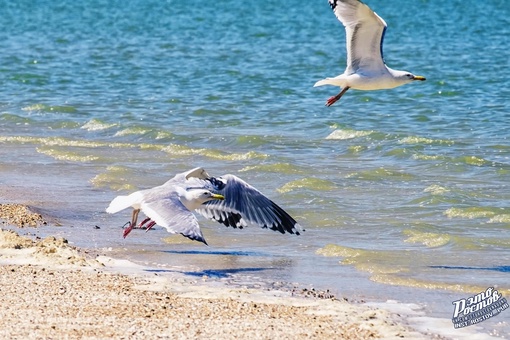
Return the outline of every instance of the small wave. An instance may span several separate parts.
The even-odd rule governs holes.
[[[492,249],[499,248],[507,250],[510,249],[510,238],[506,237],[498,237],[496,238],[485,238],[483,239],[481,248],[487,249],[487,246],[491,247]],[[510,272],[510,266],[508,271]]]
[[[90,162],[95,161],[99,159],[99,157],[91,155],[83,155],[79,153],[67,150],[61,149],[61,150],[53,148],[36,148],[36,151],[40,153],[51,157],[57,160],[63,161],[80,162]]]
[[[385,152],[385,154],[383,155],[388,156],[400,158],[408,158],[409,156],[410,151],[406,148],[396,148]]]
[[[446,234],[442,234],[427,232],[423,232],[415,230],[404,230],[403,233],[408,237],[404,242],[415,243],[421,243],[427,247],[432,248],[443,246],[450,242],[450,237]]]
[[[0,120],[13,123],[22,124],[28,124],[32,122],[33,121],[29,118],[23,117],[16,115],[7,113],[4,113],[0,114]]]
[[[303,173],[304,171],[298,167],[292,164],[288,163],[276,163],[274,164],[264,164],[244,167],[240,172],[252,171],[271,172],[287,174],[294,174]]]
[[[384,284],[404,286],[408,287],[435,290],[439,290],[444,291],[444,290],[461,292],[466,293],[477,293],[481,291],[484,291],[488,288],[485,286],[481,286],[464,284],[455,284],[447,282],[436,282],[425,280],[416,279],[407,277],[399,277],[395,275],[381,274],[376,274],[371,276],[372,281]]]
[[[334,183],[330,181],[309,177],[310,178],[305,178],[293,181],[287,183],[277,190],[278,192],[282,193],[286,193],[292,191],[296,189],[309,189],[315,191],[325,191],[334,189],[335,187]]]
[[[117,125],[117,124],[110,123],[106,123],[96,119],[93,119],[88,122],[84,124],[81,128],[90,131],[95,131],[104,130],[108,129]]]
[[[348,151],[352,154],[357,154],[368,149],[368,147],[363,145],[353,145],[355,146],[350,146],[348,147]]]
[[[451,158],[444,155],[430,155],[419,153],[415,153],[412,157],[417,160],[432,161],[446,161],[449,163],[465,164],[469,165],[478,166],[494,165],[495,163],[487,160],[483,158],[475,156],[467,156],[455,157]]]
[[[109,143],[96,141],[67,139],[63,137],[40,137],[18,136],[0,136],[0,142],[24,144],[26,143],[37,144],[45,146],[64,146],[88,148],[98,148],[102,147],[115,148],[137,148],[144,149],[163,150],[166,146],[162,145],[142,143],[143,144],[123,143]]]
[[[31,104],[33,105],[26,106],[21,109],[24,111],[42,111],[48,106],[41,104]]]
[[[446,158],[445,156],[441,155],[429,155],[418,153],[414,153],[416,154],[413,154],[412,158],[416,160],[432,161],[441,160],[445,160]]]
[[[478,292],[482,291],[486,288],[470,284],[460,284],[449,282],[445,282],[439,279],[434,281],[429,279],[431,270],[439,271],[444,270],[441,266],[434,267],[429,264],[437,260],[441,261],[441,258],[435,255],[423,256],[426,258],[419,258],[412,256],[409,250],[393,251],[370,250],[351,248],[333,244],[329,244],[315,251],[317,254],[330,257],[341,257],[340,265],[353,265],[357,270],[369,273],[372,281],[385,284],[429,289],[436,290],[444,290],[468,292]],[[422,268],[418,272],[412,274],[415,267]],[[417,275],[413,278],[409,275]]]
[[[500,214],[492,217],[488,222],[489,223],[510,223],[510,214]]]
[[[340,140],[345,140],[350,139],[367,136],[373,133],[375,131],[363,131],[344,129],[337,129],[328,135],[325,139]]]
[[[324,247],[317,250],[317,254],[329,257],[340,257],[344,258],[339,263],[346,265],[354,265],[359,270],[360,270],[372,273],[397,273],[404,269],[396,263],[392,263],[394,258],[399,258],[399,252],[370,250],[346,247],[334,244],[329,244]]]
[[[464,163],[469,165],[480,166],[489,165],[493,163],[491,162],[490,162],[480,157],[472,156],[465,156],[461,157],[457,157],[452,160],[454,162]]]
[[[455,144],[454,141],[441,139],[434,139],[416,136],[409,136],[404,138],[403,138],[398,141],[401,144],[441,144],[439,145],[445,144],[450,146]]]
[[[353,178],[365,180],[378,180],[390,179],[413,180],[414,176],[399,170],[400,171],[391,170],[380,167],[382,168],[367,170],[352,173],[347,175],[346,178]]]
[[[131,173],[128,168],[124,167],[116,166],[110,166],[106,168],[106,172],[100,173],[90,180],[90,182],[93,186],[97,188],[106,187],[111,189],[115,191],[131,191],[137,189],[130,183],[129,178]]]
[[[31,112],[31,111],[52,112],[73,113],[77,112],[77,110],[75,107],[67,105],[59,105],[53,106],[42,104],[38,103],[40,104],[33,104],[22,108],[23,111]]]
[[[156,140],[165,139],[169,138],[173,136],[173,134],[167,131],[158,131],[155,138]]]
[[[47,146],[63,146],[86,147],[91,148],[103,146],[107,145],[107,144],[99,142],[88,141],[84,140],[73,140],[61,137],[40,137],[18,136],[0,136],[0,142],[5,142],[23,144],[27,143],[44,145]]]
[[[465,218],[470,219],[485,218],[489,218],[495,216],[496,214],[494,211],[483,207],[471,207],[469,208],[451,208],[445,211],[443,214],[450,218]]]
[[[321,248],[316,251],[317,254],[322,255],[328,257],[356,257],[361,255],[363,251],[363,250],[352,248],[342,246],[334,244],[329,244]]]
[[[119,131],[114,134],[115,137],[121,136],[132,135],[143,135],[151,131],[151,129],[149,129],[141,127],[131,127]]]
[[[423,192],[427,192],[433,195],[443,195],[448,192],[450,192],[450,190],[446,188],[436,184],[433,184],[424,189]]]
[[[131,143],[115,143],[95,141],[85,140],[76,140],[59,137],[38,137],[16,136],[0,136],[0,143],[5,142],[24,144],[29,143],[55,147],[60,146],[91,148],[106,148],[123,149],[128,148],[160,151],[168,153],[175,156],[187,156],[198,155],[214,159],[238,161],[254,159],[266,159],[269,155],[253,151],[242,153],[227,153],[219,150],[203,148],[192,148],[187,146],[174,144],[167,145],[161,144],[139,143],[141,144]]]
[[[267,154],[264,154],[253,151],[251,151],[244,153],[234,153],[230,154],[217,150],[213,149],[199,148],[193,148],[186,146],[173,144],[162,148],[162,152],[163,151],[173,155],[180,156],[200,155],[205,157],[222,160],[231,160],[236,161],[252,159],[263,159],[269,157]]]

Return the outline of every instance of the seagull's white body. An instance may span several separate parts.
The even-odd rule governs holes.
[[[375,73],[366,72],[362,73],[355,73],[346,75],[345,73],[333,78],[327,78],[317,82],[314,86],[331,85],[343,88],[347,87],[358,90],[370,91],[373,90],[389,89],[397,87],[404,84],[396,78],[397,75],[394,70],[387,67],[387,72]]]
[[[184,185],[186,180],[184,174],[179,174],[162,185],[149,189],[138,191],[126,196],[116,196],[105,211],[109,213],[115,213],[130,207],[134,208],[133,209],[132,219],[124,233],[125,238],[136,225],[139,212],[142,211],[148,218],[141,222],[140,227],[147,223],[149,230],[155,223],[165,228],[171,233],[179,233],[191,239],[206,243],[202,233],[199,227],[198,221],[192,212],[198,208],[207,201],[224,199],[224,197],[213,193],[209,190],[202,188],[187,190]]]
[[[195,211],[207,218],[218,221],[228,227],[242,228],[252,224],[265,228],[299,235],[301,228],[293,218],[277,205],[257,190],[239,178],[233,175],[226,175],[216,178],[209,176],[203,168],[196,168],[177,175],[162,185],[149,189],[138,191],[126,196],[119,196],[112,200],[106,212],[115,213],[130,207],[134,208],[132,219],[129,226],[124,233],[124,238],[136,224],[140,209],[147,217],[140,225],[141,227],[148,223],[147,230],[157,223],[171,233],[179,233],[191,239],[206,243],[199,226],[198,221],[191,211]]]
[[[325,105],[329,106],[336,102],[350,88],[361,90],[377,90],[394,88],[416,80],[426,80],[421,76],[417,76],[405,71],[394,70],[386,66],[383,57],[382,46],[385,32],[387,27],[386,22],[361,1],[357,0],[329,0],[330,5],[339,21],[344,25],[346,34],[347,65],[343,74],[333,78],[328,78],[318,81],[314,86],[330,85],[337,86],[343,89],[337,96],[331,97]]]

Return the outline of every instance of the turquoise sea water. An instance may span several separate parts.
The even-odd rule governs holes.
[[[388,24],[384,52],[388,66],[426,76],[428,80],[387,91],[363,92],[350,90],[334,107],[324,107],[325,100],[338,92],[334,87],[312,88],[316,80],[342,73],[345,66],[344,31],[325,1],[302,2],[301,7],[270,0],[197,3],[182,1],[90,1],[0,1],[2,11],[0,23],[0,201],[28,203],[58,218],[62,227],[39,231],[53,234],[59,232],[77,245],[108,250],[135,261],[191,273],[248,281],[279,280],[328,287],[339,295],[376,300],[391,299],[417,303],[432,315],[449,318],[453,312],[451,302],[494,286],[510,298],[510,100],[509,53],[510,45],[510,8],[505,1],[366,1]],[[135,232],[123,241],[120,228],[129,218],[129,212],[109,216],[103,211],[115,195],[160,184],[175,174],[200,165],[214,175],[233,173],[260,189],[295,217],[307,230],[303,236],[281,235],[265,230],[230,230],[207,220],[200,219],[210,248],[158,229],[150,233]],[[479,325],[502,335],[510,333],[510,310]]]

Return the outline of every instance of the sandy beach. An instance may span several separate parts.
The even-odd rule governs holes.
[[[0,308],[0,339],[150,339],[154,338],[213,339],[346,339],[510,339],[510,305],[497,303],[510,300],[510,80],[499,65],[507,65],[510,40],[509,9],[499,1],[401,1],[362,1],[387,22],[388,30],[376,30],[374,56],[379,60],[383,51],[388,67],[409,71],[428,79],[392,89],[373,91],[351,90],[330,108],[324,104],[342,89],[337,86],[313,86],[322,79],[343,73],[349,60],[350,36],[326,0],[289,3],[273,1],[217,1],[198,4],[188,1],[58,1],[7,1],[2,5],[0,75]],[[132,217],[131,208],[109,214],[107,208],[114,198],[162,185],[177,174],[202,166],[212,177],[234,175],[254,187],[291,216],[305,231],[299,235],[272,231],[268,223],[235,229],[196,212],[207,245],[167,231],[162,220],[148,231],[136,227],[125,239],[122,234]],[[229,200],[246,190],[235,190],[225,196]],[[243,207],[260,205],[255,199]],[[148,217],[141,211],[138,222]]]
[[[319,292],[264,290],[218,287],[201,280],[143,272],[136,264],[108,257],[89,250],[73,247],[63,238],[47,237],[43,239],[23,236],[12,230],[0,230],[0,338],[19,339],[104,339],[170,338],[183,339],[338,339],[408,339],[447,338],[424,327],[418,330],[410,326],[408,316],[361,303],[352,302]],[[39,226],[50,227],[43,216],[22,205],[0,205],[3,226]]]

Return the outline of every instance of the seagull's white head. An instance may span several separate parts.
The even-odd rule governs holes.
[[[189,210],[193,210],[198,208],[204,203],[213,200],[224,200],[224,196],[219,194],[212,193],[211,191],[203,189],[188,189],[182,197],[181,195],[181,201]]]
[[[406,71],[402,71],[392,70],[393,75],[398,82],[402,84],[404,84],[412,82],[417,80],[421,81],[425,81],[426,79],[425,77],[417,75],[415,75],[411,73]]]

